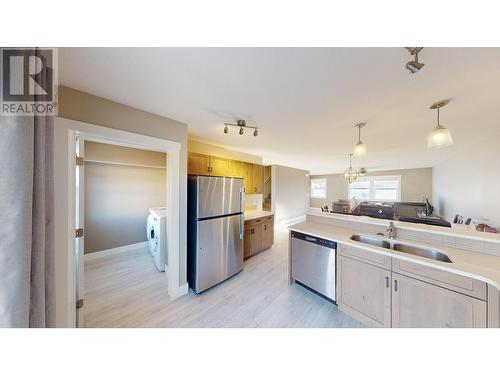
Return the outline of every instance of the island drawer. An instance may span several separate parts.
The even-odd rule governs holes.
[[[424,281],[473,297],[483,300],[486,300],[487,292],[486,283],[475,279],[460,275],[447,271],[416,263],[393,258],[392,261],[392,271],[400,274]]]
[[[355,259],[359,260],[366,263],[383,268],[387,270],[391,270],[391,258],[389,255],[385,255],[369,251],[349,245],[343,244],[338,244],[337,253]]]

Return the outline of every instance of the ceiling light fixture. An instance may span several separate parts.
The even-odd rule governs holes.
[[[224,133],[227,134],[229,133],[229,126],[239,127],[239,135],[243,135],[246,128],[253,129],[254,129],[253,135],[256,136],[258,135],[258,127],[246,125],[246,121],[244,120],[237,120],[237,124],[228,123],[224,123],[225,127],[224,128]]]
[[[419,71],[425,64],[419,62],[418,59],[418,53],[425,47],[405,47],[410,53],[414,57],[414,61],[411,61],[406,64],[406,69],[407,69],[413,74]]]
[[[353,153],[349,154],[350,161],[349,162],[349,167],[344,173],[344,177],[345,179],[349,184],[357,180],[359,175],[359,173],[356,169],[352,168],[352,159]]]
[[[359,157],[362,156],[366,156],[367,152],[367,148],[365,144],[361,141],[361,128],[362,128],[367,125],[365,124],[367,123],[359,123],[354,126],[358,128],[358,143],[355,145],[353,153],[354,155]]]
[[[430,109],[437,109],[437,126],[429,133],[428,138],[428,148],[440,148],[452,145],[453,143],[452,137],[450,131],[445,127],[440,124],[440,108],[448,104],[450,100],[442,100],[431,105]]]

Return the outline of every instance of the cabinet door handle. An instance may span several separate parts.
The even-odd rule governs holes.
[[[264,225],[264,230],[267,230],[267,225]]]
[[[385,278],[386,284],[386,288],[389,288],[390,286],[389,278],[387,275]]]
[[[253,229],[251,229],[250,234],[254,234],[255,232],[255,230]]]
[[[394,291],[397,292],[398,290],[398,283],[396,279],[394,282]]]

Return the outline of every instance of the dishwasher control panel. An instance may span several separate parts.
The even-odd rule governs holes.
[[[336,249],[337,247],[337,243],[333,241],[313,236],[298,232],[292,231],[291,233],[291,237],[295,238],[309,242],[314,243],[318,245],[332,249]]]

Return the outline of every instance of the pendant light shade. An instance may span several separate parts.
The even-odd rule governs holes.
[[[367,148],[365,144],[361,141],[361,128],[365,126],[367,124],[365,123],[360,123],[355,125],[358,129],[358,142],[355,146],[353,152],[354,156],[359,156],[357,157],[366,156],[367,152]]]
[[[453,143],[452,137],[450,131],[445,126],[438,125],[429,133],[428,138],[428,148],[440,148],[452,145]]]
[[[438,114],[437,115],[437,126],[429,133],[428,138],[428,143],[427,141],[428,148],[440,148],[452,145],[453,143],[452,137],[449,129],[448,129],[440,124],[440,108],[448,104],[449,102],[448,100],[444,100],[434,104],[429,108],[433,109],[437,109]]]
[[[345,170],[344,175],[345,180],[350,184],[351,183],[357,180],[359,175],[358,171],[356,169],[352,168],[352,158],[353,154],[349,154],[350,161],[349,164],[349,168]]]

